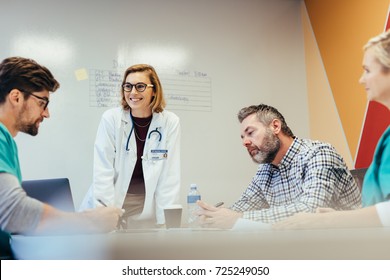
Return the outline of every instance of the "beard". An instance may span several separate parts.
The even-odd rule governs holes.
[[[32,136],[36,136],[38,133],[38,127],[35,123],[33,124],[26,124],[20,128],[20,131],[28,134]]]
[[[21,132],[23,132],[32,136],[36,136],[38,133],[39,127],[39,123],[43,121],[43,118],[41,118],[35,121],[36,122],[28,121],[26,120],[25,116],[28,115],[28,111],[26,108],[26,106],[23,106],[22,110],[20,111],[18,119],[19,119],[19,121],[17,125],[17,130]]]
[[[252,160],[256,163],[260,164],[271,163],[275,158],[280,148],[280,141],[278,137],[274,135],[272,131],[270,129],[266,129],[266,134],[263,140],[263,143],[259,146],[255,146],[256,154],[253,155],[250,153]]]

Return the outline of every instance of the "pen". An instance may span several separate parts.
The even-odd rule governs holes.
[[[215,203],[214,207],[219,207],[223,205],[224,203],[225,202],[220,202],[216,204]]]
[[[123,229],[126,228],[126,220],[122,218],[120,218],[119,221],[119,227],[120,225]],[[101,199],[97,199],[97,200],[102,206],[107,207],[107,204],[102,201]]]
[[[105,207],[107,207],[107,206],[101,199],[97,199],[98,202]]]

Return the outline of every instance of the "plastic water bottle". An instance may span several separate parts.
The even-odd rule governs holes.
[[[198,210],[199,209],[196,203],[196,201],[201,199],[201,196],[199,192],[196,184],[191,184],[190,186],[190,190],[187,196],[187,204],[188,214],[188,218],[187,222],[189,227],[197,227],[198,225],[197,221],[198,217],[194,212]]]

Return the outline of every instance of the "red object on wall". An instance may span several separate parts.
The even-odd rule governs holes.
[[[376,102],[369,102],[369,104],[364,124],[363,129],[362,135],[360,140],[358,152],[355,163],[355,168],[364,168],[368,167],[371,163],[373,156],[378,140],[390,123],[390,112],[385,106],[380,104]]]
[[[371,163],[373,156],[378,140],[390,123],[390,112],[385,106],[380,104],[376,102],[369,102],[365,120],[364,121],[363,129],[361,137],[355,162],[355,168],[364,168],[368,167]],[[389,18],[390,14],[388,14],[385,30],[388,30],[390,27],[390,23]]]

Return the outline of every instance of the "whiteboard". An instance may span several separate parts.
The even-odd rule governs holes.
[[[197,183],[204,200],[212,203],[223,201],[228,205],[234,202],[246,187],[255,173],[257,166],[250,159],[240,140],[239,124],[236,116],[239,109],[245,106],[262,103],[273,105],[281,111],[296,135],[306,138],[309,134],[303,40],[300,16],[300,1],[274,0],[155,1],[150,0],[106,1],[79,1],[75,3],[55,0],[25,1],[14,0],[2,3],[0,11],[1,58],[17,55],[32,58],[49,68],[61,84],[60,89],[51,96],[49,108],[51,117],[42,123],[38,136],[33,137],[19,133],[16,138],[24,179],[67,177],[70,181],[76,207],[80,202],[92,181],[93,147],[97,126],[104,111],[120,103],[115,98],[116,82],[121,79],[124,69],[135,63],[147,63],[153,65],[160,74],[168,105],[167,109],[176,113],[181,119],[182,135],[182,181],[181,202],[185,204],[185,197],[190,183]]]

